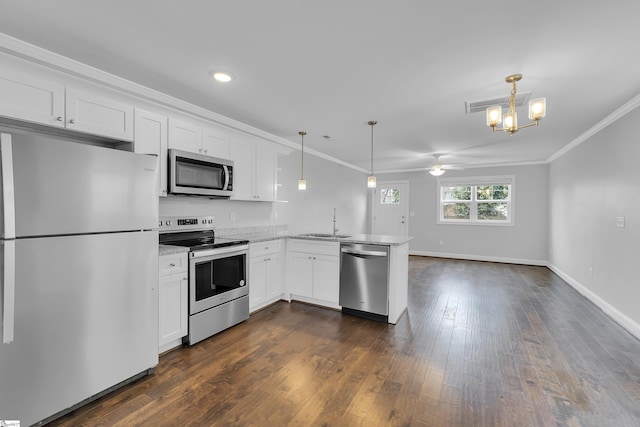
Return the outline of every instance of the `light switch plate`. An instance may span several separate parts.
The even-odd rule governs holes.
[[[624,228],[625,226],[625,217],[616,217],[616,226],[619,228]]]

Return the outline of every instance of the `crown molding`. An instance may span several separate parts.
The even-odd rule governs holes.
[[[635,109],[640,105],[640,94],[638,94],[606,117],[559,150],[546,159],[546,163],[550,163],[559,158],[596,134],[610,125],[614,123]]]

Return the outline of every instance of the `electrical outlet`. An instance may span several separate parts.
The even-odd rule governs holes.
[[[624,228],[625,226],[625,217],[616,217],[616,226],[619,228]]]
[[[443,246],[444,245],[444,241],[442,239],[439,243],[440,246]]]
[[[234,212],[230,212],[230,220],[231,222],[235,222],[236,220],[236,213]]]

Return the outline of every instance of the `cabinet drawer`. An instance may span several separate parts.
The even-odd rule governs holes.
[[[304,252],[309,253],[330,255],[339,256],[339,243],[335,242],[313,241],[309,240],[289,239],[287,249],[290,252]]]
[[[281,239],[255,243],[250,244],[249,249],[249,253],[250,257],[259,256],[270,254],[277,253],[281,251],[282,243]]]
[[[178,254],[163,255],[159,257],[159,275],[164,276],[180,272],[187,271],[188,265],[187,253],[180,253]]]

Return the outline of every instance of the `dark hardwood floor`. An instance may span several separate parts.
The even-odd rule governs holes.
[[[266,426],[380,426],[640,426],[640,343],[545,267],[499,264],[411,256],[410,263],[409,308],[396,327],[344,315],[339,312],[298,303],[280,302],[251,316],[250,320],[192,347],[163,354],[156,373],[84,407],[50,424],[57,426],[221,426],[251,425]]]

